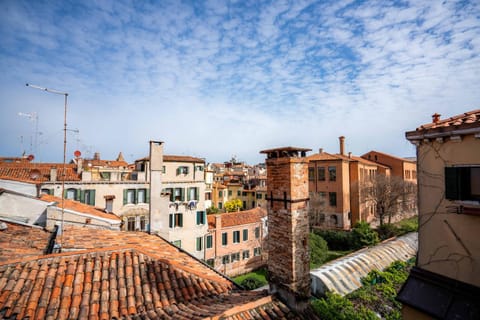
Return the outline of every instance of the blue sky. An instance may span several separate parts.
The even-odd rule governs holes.
[[[415,156],[415,148],[404,139],[404,133],[431,121],[431,115],[437,112],[447,117],[480,108],[480,6],[478,1],[146,1],[35,1],[1,0],[0,8],[0,157],[34,153],[38,161],[62,161],[63,141],[63,97],[26,87],[25,82],[68,92],[68,160],[78,148],[86,158],[99,151],[103,159],[114,159],[121,150],[128,162],[148,155],[148,140],[165,141],[165,153],[203,157],[209,162],[222,162],[234,156],[251,164],[263,161],[260,150],[289,145],[338,153],[338,136],[345,135],[347,151],[360,155],[373,149],[400,156]],[[33,120],[18,113],[37,113],[38,131]]]

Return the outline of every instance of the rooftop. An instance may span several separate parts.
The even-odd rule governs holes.
[[[258,207],[253,209],[243,211],[233,212],[218,214],[221,218],[221,224],[222,228],[227,227],[239,226],[254,223],[260,222],[262,218],[267,216],[267,211],[262,208]],[[210,230],[216,228],[215,217],[218,215],[208,215],[207,217]]]
[[[49,316],[57,319],[76,318],[107,319],[127,317],[174,319],[293,319],[297,318],[288,308],[264,291],[256,292],[243,291],[231,281],[199,261],[157,236],[143,233],[125,232],[70,227],[65,229],[63,237],[63,253],[46,255],[35,259],[19,256],[15,259],[0,261],[0,316],[8,318],[45,318]]]

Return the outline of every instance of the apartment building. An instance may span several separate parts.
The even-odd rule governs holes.
[[[345,154],[344,145],[345,139],[343,136],[339,138],[340,146],[340,153],[336,154],[325,153],[321,148],[318,153],[308,156],[307,159],[309,161],[308,170],[309,191],[310,199],[310,225],[322,228],[331,229],[342,229],[347,230],[354,226],[355,222],[362,221],[372,222],[375,218],[376,206],[372,201],[362,201],[359,188],[361,182],[373,177],[378,173],[389,174],[389,168],[374,162],[352,155],[351,153]]]
[[[267,234],[267,213],[265,209],[259,208],[237,212],[208,215],[208,233],[205,239],[206,248],[205,253],[205,261],[216,270],[230,276],[234,276],[252,271],[266,265],[266,256],[264,253],[264,240]]]
[[[475,110],[442,120],[439,114],[434,114],[431,122],[406,133],[406,138],[416,146],[418,163],[418,200],[419,226],[417,262],[397,298],[404,305],[402,315],[404,319],[480,319],[480,247],[478,243],[478,233],[480,229],[480,110]]]

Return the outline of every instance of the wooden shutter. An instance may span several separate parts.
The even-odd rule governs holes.
[[[128,189],[124,189],[123,192],[123,205],[126,205],[127,203],[127,197]]]
[[[80,190],[79,195],[79,200],[80,202],[85,203],[85,190]]]
[[[145,202],[148,203],[150,202],[150,189],[145,189]]]

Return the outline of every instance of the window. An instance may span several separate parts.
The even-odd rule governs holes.
[[[77,189],[70,188],[65,191],[65,198],[68,199],[72,200],[76,200],[77,196]]]
[[[207,235],[206,240],[206,248],[209,249],[213,247],[213,236],[211,235]]]
[[[260,256],[261,254],[261,248],[259,247],[255,248],[254,249],[254,256]]]
[[[337,201],[336,192],[330,192],[329,195],[329,202],[330,206],[336,207],[337,205]]]
[[[164,173],[165,175],[166,171],[166,166],[162,166],[162,173]]]
[[[336,167],[334,166],[330,166],[328,167],[329,175],[329,181],[336,181]]]
[[[325,167],[318,167],[318,180],[321,181],[325,181]]]
[[[196,171],[203,171],[204,169],[204,167],[200,165],[196,165],[198,166],[195,166]]]
[[[174,194],[174,201],[183,201],[185,200],[184,193],[184,188],[176,188],[173,190]]]
[[[228,190],[228,196],[232,196],[232,192],[234,192],[232,190]]]
[[[81,190],[80,193],[80,202],[90,205],[95,205],[95,190]]]
[[[239,190],[237,190],[237,196],[241,196],[241,191]]]
[[[321,206],[325,205],[326,197],[327,197],[327,193],[325,192],[319,192],[319,199],[320,205],[323,205]]]
[[[247,192],[243,191],[242,194],[242,196],[247,196]]]
[[[240,259],[240,253],[232,253],[231,256],[231,262],[233,263],[235,261],[239,261]]]
[[[205,211],[197,211],[196,216],[196,224],[199,225],[204,225],[206,221],[206,216]]]
[[[309,167],[308,170],[308,180],[310,181],[314,181],[315,179],[315,169],[313,167]]]
[[[51,189],[42,188],[41,190],[41,194],[53,195],[53,190]]]
[[[181,240],[174,240],[176,241],[172,241],[172,244],[179,248],[181,248]]]
[[[211,200],[212,199],[212,195],[211,192],[206,192],[205,195],[205,200]]]
[[[223,197],[223,192],[221,189],[219,192],[219,196],[220,198]]]
[[[239,243],[240,241],[240,231],[233,231],[233,243]]]
[[[174,214],[170,214],[169,217],[169,226],[170,228],[179,227],[183,227],[183,214],[181,213],[176,213]]]
[[[243,229],[243,241],[247,241],[248,239],[248,229]]]
[[[177,168],[177,175],[183,174],[185,175],[189,173],[189,168],[186,166],[181,166]]]
[[[146,231],[146,217],[144,216],[140,216],[140,230],[145,231]]]
[[[124,190],[124,204],[131,204],[135,203],[135,189],[126,189],[128,190]]]
[[[196,240],[196,250],[198,251],[202,251],[203,249],[203,237],[197,237]]]
[[[228,244],[228,235],[225,231],[223,234],[222,232],[222,245],[225,246]]]
[[[463,200],[480,201],[480,166],[474,166],[470,167],[445,167],[445,198],[451,200]]]
[[[138,189],[137,192],[137,203],[146,203],[146,189]]]
[[[135,217],[128,217],[127,220],[127,230],[130,231],[135,231],[135,219],[136,221]]]
[[[259,239],[258,238],[260,237],[260,229],[261,228],[257,227],[255,229],[255,238]]]
[[[102,180],[110,180],[111,174],[110,172],[100,172],[100,176]]]
[[[230,261],[230,256],[228,255],[224,255],[222,258],[222,264],[228,264]]]
[[[223,207],[223,206],[222,202],[219,202],[218,205],[218,209],[222,209]]]
[[[105,197],[105,210],[108,214],[109,213],[113,212],[113,203],[114,197],[108,197],[110,198]]]
[[[188,194],[187,199],[188,201],[193,200],[199,200],[199,188],[197,187],[191,187],[189,188],[188,189]]]
[[[214,266],[214,259],[207,259],[206,262],[206,264],[213,268]]]
[[[256,195],[256,199],[262,199],[262,194],[261,193],[257,193]]]
[[[249,258],[250,257],[250,253],[249,250],[244,250],[242,253],[242,259],[244,260]]]
[[[246,201],[242,201],[242,207],[245,208],[246,208]]]

